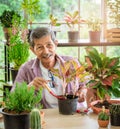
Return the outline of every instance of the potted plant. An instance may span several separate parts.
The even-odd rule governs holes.
[[[59,20],[52,14],[49,15],[50,23],[49,22],[50,26],[50,27],[54,32],[56,36],[56,32],[59,31],[60,31],[58,27],[62,24],[56,22]]]
[[[12,22],[12,29],[11,27],[10,31],[9,46],[7,46],[8,53],[8,57],[10,64],[11,62],[12,68],[11,68],[13,83],[14,81],[16,76],[19,68],[28,58],[29,56],[29,50],[28,35],[27,22],[23,19],[22,18],[19,24],[18,20],[20,20],[15,17],[17,16],[14,16]]]
[[[78,98],[77,94],[78,88],[76,85],[76,81],[74,80],[77,80],[81,82],[84,82],[85,80],[85,78],[88,74],[85,70],[83,66],[79,66],[78,62],[77,62],[74,60],[71,60],[67,61],[59,67],[61,68],[59,69],[50,69],[53,74],[58,77],[64,82],[62,83],[63,89],[63,94],[61,96],[57,96],[58,99],[59,111],[61,114],[65,114],[69,115],[70,114],[74,114],[76,111]],[[69,84],[71,87],[71,91],[66,93],[66,90],[68,86]]]
[[[5,35],[6,40],[8,41],[9,35],[9,29],[7,29],[12,27],[12,20],[14,15],[15,17],[15,14],[19,22],[21,18],[21,17],[18,12],[16,12],[13,10],[5,10],[0,17],[0,21],[2,26],[3,26],[3,30]]]
[[[114,1],[110,0],[107,0],[107,5],[106,3],[107,7],[107,18],[108,22],[112,24],[111,28],[107,30],[107,36],[106,37],[108,41],[113,42],[119,42],[120,40],[120,19],[119,21],[120,17],[120,12],[119,14],[120,10],[120,4],[119,0]]]
[[[6,97],[4,102],[5,104],[4,108],[2,108],[1,113],[3,114],[4,122],[5,129],[29,129],[30,121],[29,119],[31,110],[39,104],[40,104],[40,102],[42,95],[42,89],[39,90],[35,96],[35,88],[33,87],[32,86],[29,90],[27,85],[24,81],[23,83],[20,83],[16,84],[16,88],[12,92],[6,91]]]
[[[87,20],[86,21],[86,22],[88,26],[89,30],[89,34],[90,42],[100,42],[101,28],[102,20],[99,18],[95,17],[91,17]]]
[[[106,128],[108,126],[109,122],[109,115],[106,111],[105,113],[105,107],[103,105],[102,110],[98,115],[98,123],[100,127],[105,127]]]
[[[73,13],[67,12],[66,13],[64,19],[70,29],[70,31],[68,31],[68,36],[69,42],[78,42],[79,38],[79,31],[76,31],[75,26],[75,25],[79,25],[80,23],[84,23],[84,19],[83,21],[79,15],[79,11],[74,11]]]
[[[119,103],[117,104],[111,104],[109,108],[110,110],[110,117],[111,125],[116,126],[120,126],[120,104]]]
[[[92,90],[96,91],[94,93],[91,97],[89,94],[89,91],[87,96],[88,106],[92,97],[93,100],[100,99],[101,99],[102,102],[104,102],[105,108],[108,108],[110,101],[109,103],[102,100],[107,100],[106,97],[109,98],[110,96],[119,97],[120,97],[119,91],[120,92],[119,86],[120,80],[120,72],[119,57],[114,57],[112,58],[108,57],[102,53],[98,53],[98,52],[95,48],[91,47],[86,47],[86,51],[87,55],[85,56],[86,64],[86,71],[90,73],[91,74],[87,84],[88,88],[88,91]],[[97,101],[98,105],[97,104],[98,108],[94,110],[97,113],[102,109],[99,108],[101,108],[100,104]],[[96,97],[93,98],[93,96],[94,96]],[[96,110],[99,109],[101,109],[100,110]]]

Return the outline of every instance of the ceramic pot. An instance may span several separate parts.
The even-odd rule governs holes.
[[[91,43],[98,42],[99,43],[100,42],[100,38],[101,32],[99,31],[89,31],[89,35],[90,41]]]
[[[79,38],[79,31],[68,31],[68,40],[71,44],[71,42],[76,43],[78,42]]]

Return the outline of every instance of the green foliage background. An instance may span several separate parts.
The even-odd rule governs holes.
[[[35,16],[35,18],[33,22],[44,22],[49,23],[49,14],[53,13],[60,21],[64,21],[64,15],[66,11],[72,12],[70,11],[78,10],[78,4],[79,0],[40,0],[40,5],[41,13]],[[101,0],[80,0],[80,13],[81,17],[85,18],[85,19],[93,15],[101,16]],[[84,48],[85,47],[80,47],[80,50],[78,54],[78,48],[76,47],[59,47],[56,52],[61,55],[70,55],[76,57],[80,58],[81,61],[84,61],[84,55],[86,54]],[[23,11],[21,8],[21,2],[24,0],[0,0],[0,15],[2,14],[4,10],[11,10],[13,9],[17,11],[18,9],[20,13],[22,15],[23,15]],[[3,67],[4,67],[4,42],[2,41],[5,41],[2,28],[0,24],[0,62],[0,68]],[[116,56],[120,56],[120,46],[113,46],[111,47],[106,47],[107,52],[106,53],[107,55],[112,57]],[[66,25],[64,24],[60,26],[61,31],[57,33],[57,38],[58,40],[63,39],[67,39],[67,31],[68,29]],[[80,38],[83,39],[88,39],[88,29],[86,25],[82,25],[82,26],[80,29]],[[4,79],[4,69],[0,69],[0,79]],[[49,24],[36,24],[32,26],[33,28],[36,26],[49,26]],[[29,59],[34,57],[34,56],[31,52]],[[103,50],[103,47],[98,47],[99,50]],[[78,56],[79,54],[79,57]]]

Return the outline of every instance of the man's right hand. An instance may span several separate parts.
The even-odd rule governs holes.
[[[35,88],[35,90],[39,90],[40,87],[43,87],[44,89],[45,85],[49,82],[48,81],[40,77],[35,77],[33,81],[30,83],[29,83],[28,87],[30,88],[32,86],[36,87]]]

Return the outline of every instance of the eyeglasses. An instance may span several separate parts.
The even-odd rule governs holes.
[[[50,78],[50,82],[49,83],[51,88],[54,88],[56,85],[54,77],[52,72],[50,71],[48,71],[48,77]]]

